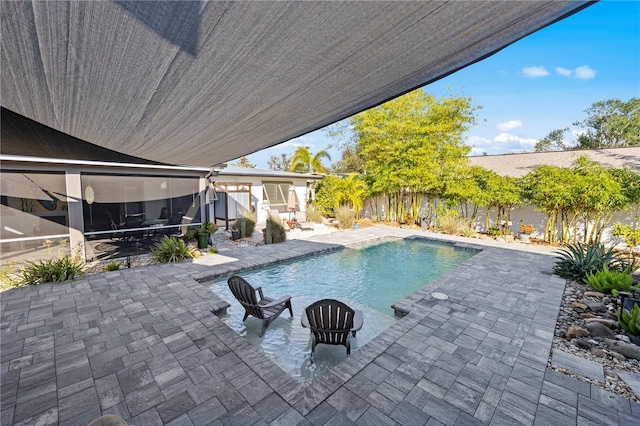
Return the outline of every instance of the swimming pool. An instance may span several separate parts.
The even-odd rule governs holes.
[[[355,248],[348,248],[238,274],[255,287],[262,286],[265,295],[274,298],[287,294],[292,296],[294,318],[290,319],[288,311],[283,312],[269,327],[263,337],[259,337],[262,321],[250,316],[243,324],[244,310],[231,294],[226,282],[228,277],[221,278],[204,284],[213,292],[229,302],[231,306],[221,318],[235,331],[261,349],[296,379],[307,382],[338,363],[345,358],[345,349],[341,346],[318,345],[316,349],[316,363],[310,364],[309,330],[301,328],[300,317],[305,307],[322,298],[333,298],[345,302],[353,308],[362,310],[364,315],[364,326],[355,338],[351,339],[352,353],[376,337],[396,321],[391,305],[409,295],[474,255],[475,251],[457,249],[450,245],[419,238],[387,241]]]

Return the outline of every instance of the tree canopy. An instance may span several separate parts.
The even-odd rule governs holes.
[[[284,153],[279,156],[272,155],[270,156],[268,162],[268,169],[275,171],[286,171],[290,170],[291,156],[285,153]]]
[[[234,164],[240,167],[251,168],[255,168],[255,165],[252,164],[246,156],[243,156],[238,159],[238,161]]]
[[[578,137],[577,148],[589,149],[636,146],[640,146],[640,98],[633,97],[627,103],[617,99],[612,99],[596,102],[584,112],[589,116],[584,120],[573,124],[582,127],[587,131]]]
[[[330,161],[331,159],[330,154],[325,150],[319,150],[316,154],[312,154],[309,147],[298,147],[291,158],[290,163],[290,170],[294,172],[304,173],[321,174],[329,172],[328,168],[323,165],[322,160],[324,158]]]
[[[443,176],[459,164],[466,162],[466,156],[471,149],[463,143],[462,135],[475,121],[475,109],[470,99],[458,96],[438,99],[418,89],[376,107],[353,116],[349,120],[356,144],[357,153],[364,160],[364,168],[371,184],[372,192],[389,196],[389,205],[386,210],[387,216],[404,217],[404,211],[409,211],[412,218],[418,217],[422,196],[432,197],[441,192],[443,183]]]

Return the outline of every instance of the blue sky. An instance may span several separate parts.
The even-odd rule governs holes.
[[[472,98],[474,104],[483,107],[478,112],[478,123],[465,134],[466,143],[473,147],[471,155],[498,154],[512,152],[532,151],[535,142],[554,129],[569,127],[571,131],[564,136],[570,141],[576,140],[574,135],[581,130],[571,124],[586,118],[584,111],[597,101],[617,98],[624,101],[640,96],[640,1],[602,1],[566,19],[526,37],[492,56],[425,87],[426,91],[438,97],[458,94]],[[337,141],[327,137],[321,129],[271,148],[249,155],[249,160],[258,167],[266,168],[270,155],[292,154],[297,146],[307,146],[314,153],[333,143],[334,147],[330,151],[332,163],[340,158]]]

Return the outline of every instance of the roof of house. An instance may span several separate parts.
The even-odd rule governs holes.
[[[225,176],[239,176],[254,177],[277,178],[282,178],[316,180],[322,179],[323,175],[306,174],[283,171],[276,171],[267,169],[240,167],[241,166],[228,165],[218,173],[220,181]]]
[[[522,176],[533,170],[534,166],[545,165],[550,165],[562,167],[570,167],[580,155],[584,155],[606,167],[617,168],[627,167],[640,173],[640,147],[627,147],[625,148],[613,148],[590,150],[551,151],[478,156],[469,157],[471,164],[481,166],[502,175],[518,177]]]
[[[0,100],[2,107],[83,141],[124,154],[166,164],[212,166],[290,140],[425,85],[491,55],[531,33],[590,6],[594,1],[404,1],[336,2],[314,1],[34,1],[0,2],[2,21]]]

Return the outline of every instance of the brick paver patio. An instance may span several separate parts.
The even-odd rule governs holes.
[[[373,227],[210,256],[177,265],[158,265],[105,273],[66,283],[34,286],[1,293],[1,425],[84,425],[103,414],[116,414],[135,425],[310,425],[418,425],[459,424],[552,425],[586,424],[640,425],[640,404],[546,368],[565,280],[551,274],[553,259],[547,251],[523,245],[506,245],[385,227]],[[481,251],[461,266],[395,305],[408,314],[325,375],[306,386],[296,381],[211,313],[227,305],[196,281],[387,236],[436,238]],[[431,292],[447,293],[448,300],[433,299]],[[293,307],[297,320],[303,307]]]

